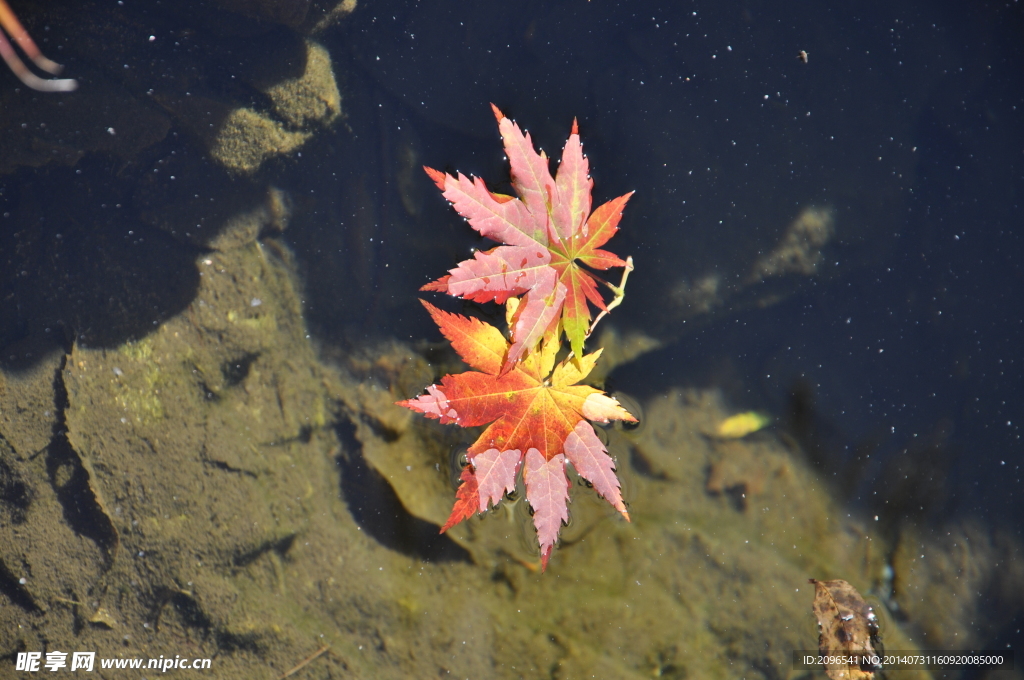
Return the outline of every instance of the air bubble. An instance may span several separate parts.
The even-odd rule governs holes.
[[[457,489],[461,483],[461,478],[462,471],[466,466],[470,464],[468,457],[468,447],[463,445],[452,449],[449,459],[449,471],[452,487]]]

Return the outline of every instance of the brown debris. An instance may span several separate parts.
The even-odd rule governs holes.
[[[704,489],[709,493],[715,495],[725,494],[731,497],[737,510],[745,510],[751,498],[762,494],[771,481],[785,475],[788,468],[787,460],[781,455],[762,446],[752,445],[740,445],[729,442],[717,442],[715,447],[716,455],[711,458]]]
[[[845,580],[835,580],[821,581],[809,579],[815,586],[815,596],[812,608],[819,624],[819,652],[821,656],[834,658],[858,655],[882,655],[882,651],[877,620],[871,606],[867,604],[857,590]],[[859,664],[825,663],[826,672],[831,680],[871,680],[881,668],[868,662]]]

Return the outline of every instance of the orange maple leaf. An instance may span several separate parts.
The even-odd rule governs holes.
[[[483,512],[515,487],[517,473],[525,460],[524,480],[545,568],[562,523],[567,521],[568,481],[565,469],[566,461],[628,520],[614,464],[588,420],[606,422],[613,419],[636,421],[617,401],[594,387],[576,384],[590,373],[601,351],[554,365],[554,353],[539,347],[505,373],[501,372],[511,346],[496,327],[472,318],[446,312],[422,302],[460,356],[475,370],[444,377],[439,385],[430,385],[425,395],[398,403],[445,423],[453,422],[465,427],[491,424],[468,450],[469,465],[464,469],[455,507],[442,532],[478,512]]]

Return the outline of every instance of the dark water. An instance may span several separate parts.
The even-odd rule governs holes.
[[[260,177],[292,195],[296,216],[286,235],[305,277],[308,321],[325,346],[386,337],[438,339],[416,300],[416,289],[482,245],[418,171],[419,164],[480,175],[500,191],[508,177],[489,101],[530,131],[538,144],[555,158],[576,117],[595,180],[595,202],[636,190],[611,249],[638,262],[624,305],[613,314],[616,329],[642,331],[665,346],[614,372],[610,386],[641,399],[675,386],[720,386],[737,408],[774,413],[857,510],[892,524],[909,515],[936,525],[951,518],[975,517],[1021,535],[1024,402],[1024,214],[1024,20],[1020,3],[562,2],[485,3],[363,2],[349,19],[322,37],[335,61],[347,117],[287,161],[271,162]],[[71,339],[112,347],[185,308],[196,285],[190,263],[204,244],[169,233],[146,215],[182,199],[148,172],[164,161],[201,179],[209,165],[189,133],[173,127],[168,136],[129,159],[93,152],[64,167],[23,168],[0,177],[0,357],[13,370]],[[758,280],[750,274],[808,206],[829,209],[834,229],[812,270]],[[214,91],[235,94],[230,73],[246,67],[244,39],[228,37],[211,49],[222,61],[207,73]],[[183,29],[159,10],[126,9],[133,21],[169,32]],[[221,179],[209,189],[224,203],[253,189],[249,180]],[[174,78],[168,61],[196,49],[163,48],[160,58],[132,65]],[[997,642],[1020,647],[1020,615]],[[692,294],[702,281],[710,288],[705,298]],[[17,85],[5,72],[0,87]],[[32,221],[9,226],[21,214]]]
[[[810,408],[815,446],[835,465],[874,451],[851,482],[850,496],[871,507],[876,490],[892,485],[890,460],[907,455],[937,478],[918,513],[977,513],[994,521],[1021,514],[1022,333],[1020,201],[1022,164],[1021,12],[1016,3],[967,7],[916,3],[882,3],[823,7],[815,3],[644,3],[615,7],[569,2],[515,6],[496,13],[469,3],[436,8],[410,2],[367,6],[354,17],[344,38],[360,77],[371,79],[377,95],[415,122],[424,139],[423,162],[500,181],[507,176],[485,101],[495,103],[529,129],[541,146],[556,156],[570,119],[578,117],[596,183],[596,201],[636,189],[613,249],[636,257],[637,267],[626,302],[615,315],[620,328],[641,328],[673,343],[614,376],[622,390],[648,394],[671,384],[733,381],[738,402],[783,412]],[[809,203],[834,207],[837,231],[814,278],[794,277],[780,285],[781,303],[759,308],[757,285],[727,294],[709,318],[689,318],[668,301],[676,281],[714,274],[739,279],[752,256],[770,249],[782,226]],[[412,315],[402,314],[399,333],[421,333]],[[431,230],[454,218],[441,207],[430,215]],[[419,275],[416,262],[403,265]]]
[[[618,329],[638,328],[667,341],[668,346],[614,373],[611,386],[641,398],[675,385],[722,385],[737,406],[767,408],[787,424],[853,507],[893,524],[910,516],[937,525],[954,518],[975,517],[1021,534],[1024,317],[1021,212],[1024,135],[1024,24],[1019,4],[854,3],[561,3],[507,5],[496,11],[473,2],[436,6],[413,3],[368,4],[347,28],[345,42],[357,74],[422,134],[421,162],[502,182],[507,176],[486,102],[494,102],[526,128],[551,155],[557,155],[570,120],[577,116],[596,180],[595,201],[636,189],[612,249],[638,261],[626,303],[614,314]],[[774,285],[740,285],[751,260],[772,248],[782,229],[806,205],[830,205],[836,230],[814,277],[791,276]],[[721,280],[722,300],[705,316],[672,303],[674,286],[709,275]],[[434,196],[428,227],[475,247],[471,232],[444,232],[454,216]],[[399,320],[384,321],[400,335],[431,335],[411,305]],[[437,265],[421,270],[422,261],[403,264],[411,278],[437,276]],[[1019,641],[1019,619],[1002,633],[1007,643]]]

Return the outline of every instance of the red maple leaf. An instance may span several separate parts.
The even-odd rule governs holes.
[[[443,173],[429,167],[424,168],[454,207],[480,234],[505,245],[476,253],[440,279],[424,286],[422,290],[438,291],[479,302],[503,303],[510,297],[525,294],[512,327],[513,341],[501,371],[506,372],[560,318],[575,356],[581,356],[591,317],[588,301],[603,311],[607,306],[597,289],[596,278],[578,263],[601,270],[625,266],[627,262],[600,248],[616,233],[623,208],[633,192],[607,202],[590,213],[592,181],[589,176],[589,163],[583,155],[576,120],[565,146],[556,179],[551,177],[547,155],[534,151],[531,138],[492,104],[510,164],[512,184],[520,198],[490,193],[482,179]]]
[[[589,421],[636,420],[615,401],[596,388],[576,384],[590,373],[601,351],[554,365],[554,352],[545,352],[543,346],[531,352],[504,374],[501,370],[509,344],[497,328],[479,320],[445,312],[425,302],[423,303],[460,356],[476,371],[444,376],[440,384],[427,387],[427,394],[398,403],[445,423],[454,422],[464,427],[491,424],[468,450],[469,465],[463,470],[455,506],[442,532],[476,513],[483,512],[515,487],[517,474],[525,459],[524,479],[541,550],[542,568],[546,565],[562,523],[567,521],[568,482],[565,466],[566,461],[628,520],[613,462]]]

